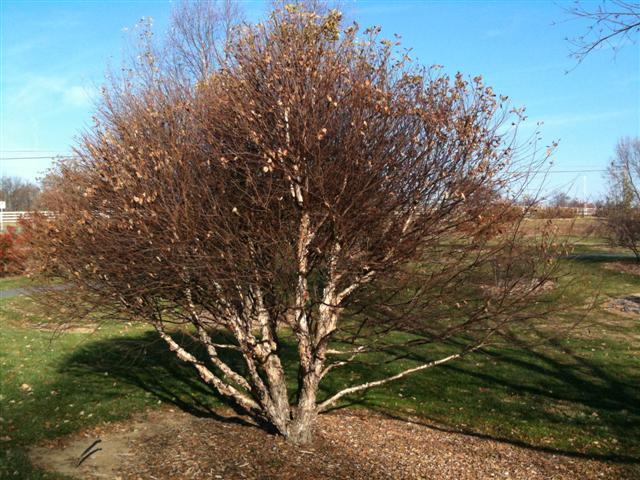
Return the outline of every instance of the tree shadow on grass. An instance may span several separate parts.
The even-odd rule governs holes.
[[[637,447],[640,442],[640,391],[637,378],[623,378],[627,370],[614,368],[607,364],[590,360],[570,350],[560,341],[552,341],[546,347],[527,350],[515,348],[488,351],[486,356],[476,355],[461,362],[435,368],[406,379],[346,400],[338,408],[355,405],[378,411],[392,417],[407,420],[400,408],[395,408],[392,400],[401,394],[415,412],[410,421],[447,431],[506,442],[523,447],[551,453],[637,465],[640,460]],[[153,331],[139,336],[112,338],[89,343],[67,357],[61,369],[66,375],[84,377],[92,375],[100,377],[106,372],[112,378],[148,392],[154,397],[195,415],[248,424],[239,417],[231,419],[216,414],[215,409],[225,405],[233,407],[200,380],[192,366],[179,361]],[[568,424],[578,429],[592,427],[592,419],[582,412],[597,412],[600,432],[604,429],[621,445],[617,451],[583,451],[565,444],[547,445],[534,439],[529,441],[502,429],[487,428],[485,419],[493,426],[504,424],[541,426],[541,430],[552,430]],[[376,379],[382,374],[366,366],[355,365],[344,369],[326,382],[321,395],[329,395],[346,384]],[[283,354],[289,376],[295,372],[293,345],[287,345]],[[416,361],[433,360],[432,351],[413,354],[410,359]],[[225,359],[241,371],[241,358],[232,354]],[[463,408],[469,416],[465,419],[447,414]],[[518,403],[506,401],[515,394],[525,401]],[[188,344],[190,338],[177,336],[181,343]],[[484,368],[472,365],[479,360],[485,362]],[[205,357],[193,346],[189,346],[201,358]],[[570,412],[555,410],[556,406],[565,407]],[[97,382],[95,388],[101,388],[101,383]]]
[[[631,365],[619,365],[619,360],[594,360],[572,350],[562,340],[552,339],[545,344],[530,349],[514,347],[490,350],[463,360],[425,371],[397,383],[387,384],[384,392],[368,391],[339,405],[335,410],[351,406],[365,407],[390,417],[409,421],[447,432],[458,432],[480,438],[490,439],[549,453],[627,464],[640,474],[640,371],[634,374]],[[574,446],[563,440],[577,433],[600,442],[602,448]],[[344,374],[360,376],[363,381],[372,380],[376,375],[367,374],[364,368],[353,368]],[[445,354],[411,355],[411,360],[423,363]],[[418,399],[414,402],[404,402],[401,408],[393,407],[399,397]],[[603,438],[612,439],[617,448],[602,445]],[[554,435],[558,440],[545,445],[543,439]],[[484,364],[477,368],[476,361]],[[521,432],[513,434],[512,428]]]
[[[597,264],[611,262],[617,262],[633,264],[637,264],[636,258],[634,255],[622,253],[604,252],[588,252],[586,253],[577,253],[568,255],[564,258],[574,261],[586,264]]]
[[[251,425],[241,417],[244,413],[224,397],[220,396],[214,389],[203,383],[191,365],[180,361],[176,356],[169,351],[165,343],[152,331],[136,337],[117,337],[87,343],[66,358],[60,369],[63,374],[76,377],[86,377],[92,375],[105,375],[145,391],[164,403],[171,404],[195,416],[213,418],[220,421]],[[222,406],[232,408],[238,416],[230,417],[220,415],[215,411]],[[184,346],[192,342],[188,336],[178,334],[173,337]],[[188,349],[198,357],[203,358],[203,352],[195,345],[190,345]],[[236,364],[239,359],[232,359]]]

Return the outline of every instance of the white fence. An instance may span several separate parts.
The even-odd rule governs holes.
[[[20,219],[24,218],[28,218],[35,212],[27,211],[4,211],[0,210],[0,230],[7,226],[16,225]],[[53,212],[45,211],[36,212],[48,216],[53,216]]]
[[[578,216],[594,216],[596,213],[597,208],[595,207],[576,207],[575,209]]]
[[[546,211],[554,211],[558,210],[566,213],[576,217],[586,217],[595,216],[597,212],[597,207],[560,207],[540,206],[530,211],[529,215],[534,216],[539,213],[543,213]]]

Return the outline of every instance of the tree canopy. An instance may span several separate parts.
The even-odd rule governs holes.
[[[93,128],[83,134],[75,161],[62,163],[50,177],[47,200],[57,216],[37,219],[29,228],[36,272],[64,279],[77,288],[51,296],[60,303],[150,323],[178,357],[196,368],[202,380],[292,441],[302,443],[311,440],[315,416],[348,395],[463,356],[482,347],[514,325],[527,324],[549,312],[539,295],[555,271],[553,240],[545,233],[536,241],[521,241],[520,227],[528,208],[515,205],[534,166],[532,144],[518,145],[513,134],[522,114],[477,77],[451,76],[414,63],[396,40],[382,39],[380,29],[344,25],[340,12],[294,4],[275,10],[263,24],[234,23],[232,11],[194,5],[178,13],[169,41],[159,47],[142,31],[143,48],[125,75],[114,79],[107,88]],[[355,362],[373,362],[376,352],[390,352],[392,361],[406,360],[411,348],[455,337],[461,342],[456,353],[417,364],[374,382],[351,385],[328,396],[319,394],[320,383],[333,370]],[[282,353],[285,342],[296,344],[297,386],[289,392]],[[179,342],[178,330],[188,333],[191,344]],[[225,351],[242,359],[234,363]],[[207,355],[191,345],[198,342]]]

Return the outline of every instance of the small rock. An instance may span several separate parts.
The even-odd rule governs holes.
[[[26,393],[31,393],[33,389],[32,388],[31,386],[25,383],[19,386],[20,390]]]

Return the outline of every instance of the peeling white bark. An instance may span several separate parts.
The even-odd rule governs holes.
[[[318,405],[318,411],[322,412],[328,409],[344,396],[368,389],[377,386],[402,378],[412,373],[434,367],[462,357],[463,356],[481,347],[480,344],[472,349],[462,353],[455,354],[414,367],[405,370],[395,375],[379,380],[365,383],[344,389],[335,394],[334,395]]]
[[[214,386],[219,393],[236,401],[238,405],[250,412],[261,413],[260,407],[255,401],[232,386],[226,383],[207,368],[204,364],[178,344],[170,335],[165,332],[160,322],[156,322],[154,325],[159,335],[168,345],[170,350],[174,352],[179,359],[193,365],[205,383]]]

